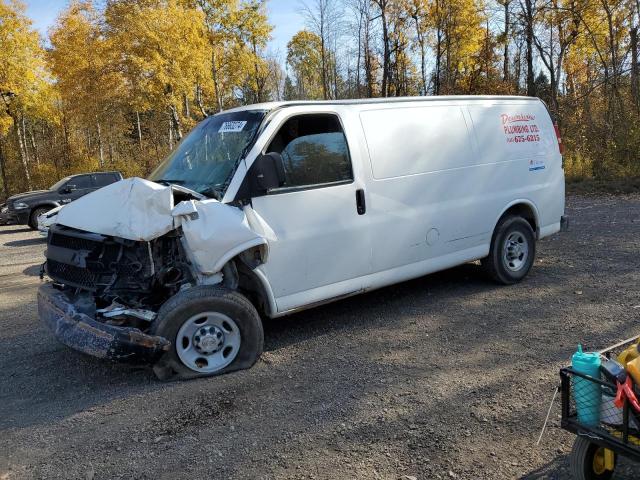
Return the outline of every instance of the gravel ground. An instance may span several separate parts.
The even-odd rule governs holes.
[[[38,235],[18,227],[1,227],[0,236],[0,478],[142,478],[226,478],[506,479],[568,479],[568,457],[574,437],[558,428],[559,407],[557,403],[541,446],[535,446],[559,373],[580,341],[595,349],[639,333],[640,319],[640,195],[630,196],[574,196],[567,199],[572,231],[541,241],[534,270],[522,284],[503,288],[486,281],[477,265],[470,264],[265,324],[266,353],[253,369],[212,379],[171,383],[158,383],[149,370],[112,365],[76,353],[60,345],[37,321],[35,295],[44,242]],[[616,479],[638,478],[640,467],[622,459]]]

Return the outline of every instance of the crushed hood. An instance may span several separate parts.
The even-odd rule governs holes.
[[[171,212],[174,207],[172,189],[140,178],[130,178],[112,184],[90,193],[67,205],[58,214],[56,223],[62,225],[90,232],[119,237],[131,240],[148,241],[158,237],[172,230],[174,226]]]
[[[159,237],[178,227],[182,227],[185,247],[192,261],[202,274],[211,275],[219,271],[228,260],[245,250],[258,245],[267,244],[267,240],[275,240],[275,235],[263,219],[248,206],[242,210],[212,199],[183,201],[175,206],[172,188],[138,178],[130,178],[104,187],[69,204],[59,211],[55,223],[85,231],[139,241],[149,241]]]

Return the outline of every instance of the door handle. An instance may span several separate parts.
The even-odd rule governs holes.
[[[366,208],[365,193],[363,189],[357,189],[356,192],[356,199],[357,211],[358,215],[362,215],[366,213]]]

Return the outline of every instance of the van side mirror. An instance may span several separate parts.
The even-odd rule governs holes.
[[[282,157],[279,153],[271,152],[257,157],[250,169],[251,191],[252,196],[258,196],[265,195],[269,190],[283,186],[285,182],[285,172]]]

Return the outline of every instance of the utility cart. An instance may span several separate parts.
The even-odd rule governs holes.
[[[627,458],[640,463],[640,385],[634,385],[631,375],[626,375],[624,371],[616,378],[603,368],[600,376],[586,375],[571,368],[564,368],[560,370],[561,382],[561,427],[577,435],[572,451],[570,463],[571,472],[576,480],[607,480],[612,477],[619,455]],[[606,359],[615,360],[618,354],[634,343],[637,339],[623,342],[600,352],[604,363],[616,364]]]

